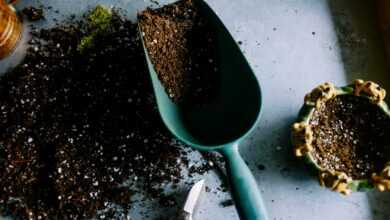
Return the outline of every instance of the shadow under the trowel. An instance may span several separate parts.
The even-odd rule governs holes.
[[[389,69],[390,65],[386,64],[385,59],[385,53],[382,38],[377,20],[377,16],[375,1],[355,0],[329,0],[329,7],[332,14],[334,24],[338,39],[339,46],[343,62],[347,80],[351,82],[355,79],[360,78],[366,80],[371,80],[376,82],[389,91],[390,89],[390,78]],[[372,216],[373,220],[386,220],[390,219],[390,211],[388,208],[390,205],[390,192],[382,193],[375,191],[369,191],[367,195],[369,205],[372,212]]]

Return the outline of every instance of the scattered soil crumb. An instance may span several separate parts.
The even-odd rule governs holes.
[[[29,21],[36,21],[40,20],[44,18],[44,13],[42,8],[38,8],[30,6],[25,8],[22,11],[22,13],[26,16]]]
[[[257,166],[258,170],[262,171],[266,169],[266,167],[262,164],[260,164]]]
[[[232,199],[228,199],[228,200],[223,201],[220,203],[222,207],[226,207],[233,206],[234,205],[234,201]]]
[[[158,6],[161,4],[156,0],[151,0],[152,3]]]

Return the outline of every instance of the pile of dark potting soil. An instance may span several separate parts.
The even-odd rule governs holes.
[[[98,218],[119,219],[124,218],[131,207],[133,193],[129,188],[141,188],[144,195],[164,200],[163,183],[177,184],[182,177],[181,170],[189,164],[186,154],[165,128],[157,111],[144,59],[143,51],[137,33],[137,26],[119,15],[99,7],[84,21],[73,21],[48,29],[34,30],[26,58],[21,65],[7,73],[0,81],[0,215],[10,215],[17,218],[28,219],[84,219],[98,215]],[[103,214],[98,214],[101,209],[107,209]],[[110,204],[117,204],[116,208],[111,208]]]
[[[201,14],[195,0],[182,0],[158,9],[148,9],[139,14],[140,26],[144,36],[144,43],[148,50],[150,58],[158,75],[170,98],[176,102],[180,102],[185,101],[192,104],[203,104],[208,102],[213,96],[217,87],[217,81],[218,67],[216,33],[205,18]]]
[[[372,172],[380,172],[384,167],[385,163],[389,160],[390,142],[388,138],[390,133],[390,118],[377,106],[371,103],[368,99],[349,95],[343,95],[332,99],[321,105],[320,109],[314,111],[313,116],[310,123],[313,130],[314,140],[313,144],[314,148],[314,156],[317,162],[320,166],[329,170],[345,172],[347,175],[356,179],[370,178]]]

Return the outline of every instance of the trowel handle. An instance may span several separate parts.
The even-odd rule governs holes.
[[[227,175],[229,179],[230,185],[231,190],[240,219],[245,220],[268,220],[267,213],[264,204],[263,200],[254,177],[247,165],[240,155],[238,149],[238,143],[223,147],[220,151],[224,156],[226,161]]]

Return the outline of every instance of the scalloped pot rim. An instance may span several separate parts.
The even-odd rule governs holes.
[[[292,127],[292,144],[293,142],[295,156],[303,158],[317,170],[320,185],[328,187],[337,192],[347,195],[354,191],[359,191],[373,188],[374,187],[381,191],[390,190],[390,161],[386,163],[383,169],[380,173],[372,173],[372,178],[362,179],[353,179],[343,172],[326,170],[316,163],[315,159],[311,153],[313,149],[312,143],[313,139],[313,133],[309,124],[310,118],[312,117],[314,110],[320,106],[323,103],[337,96],[344,95],[351,95],[364,97],[370,100],[370,102],[376,105],[381,109],[390,117],[390,110],[384,99],[386,95],[386,91],[377,84],[371,81],[355,80],[355,83],[342,87],[336,87],[331,83],[327,82],[318,86],[305,96],[303,107],[301,109],[298,122],[294,123]]]

